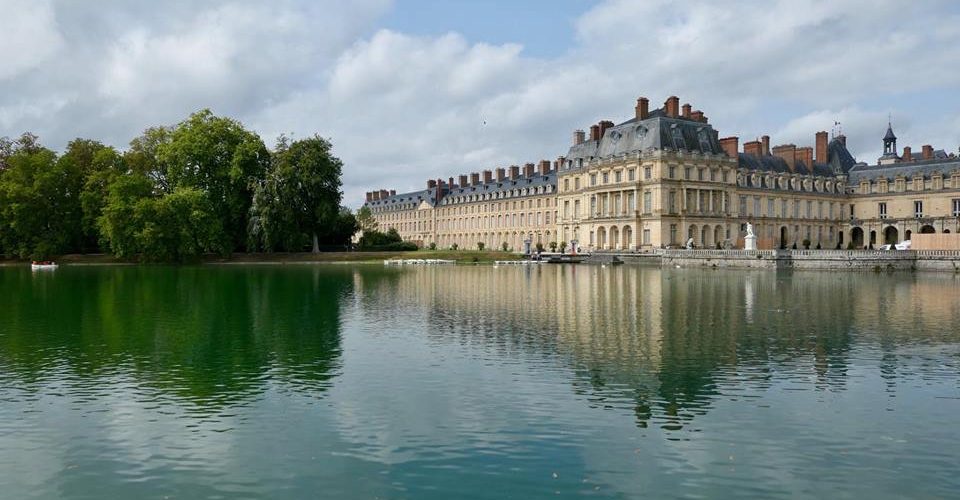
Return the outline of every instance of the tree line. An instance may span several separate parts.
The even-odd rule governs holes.
[[[258,135],[237,121],[202,110],[174,126],[152,127],[131,141],[125,152],[92,140],[75,138],[61,155],[42,145],[34,134],[26,133],[16,139],[0,138],[0,253],[8,257],[40,259],[70,253],[111,253],[120,258],[150,261],[188,261],[204,254],[228,255],[234,252],[317,251],[322,248],[345,248],[359,225],[352,212],[342,206],[342,161],[331,154],[332,143],[318,136],[293,141],[282,135],[271,152]]]

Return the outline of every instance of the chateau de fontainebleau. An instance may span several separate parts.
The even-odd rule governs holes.
[[[586,251],[609,250],[627,251],[684,246],[691,239],[696,248],[743,248],[746,224],[752,222],[758,248],[865,248],[909,240],[914,233],[955,233],[960,231],[960,157],[925,144],[915,152],[909,147],[898,149],[895,134],[888,122],[882,155],[875,164],[859,163],[849,152],[844,134],[812,133],[812,146],[782,145],[771,147],[769,135],[740,145],[736,136],[721,138],[703,113],[671,96],[660,109],[649,109],[649,99],[639,97],[633,118],[618,124],[603,120],[585,132],[577,129],[567,154],[556,159],[426,181],[424,189],[403,194],[387,189],[366,193],[365,206],[370,209],[381,230],[396,229],[404,240],[440,248],[498,248],[521,249],[556,242],[564,248]]]

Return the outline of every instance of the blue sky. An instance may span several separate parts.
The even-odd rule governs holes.
[[[398,0],[383,21],[382,26],[388,29],[419,35],[440,35],[450,32],[456,32],[473,41],[495,44],[518,43],[523,45],[525,54],[532,57],[556,57],[562,55],[574,45],[574,26],[577,18],[598,2],[589,0],[532,0],[528,1],[488,0],[467,1],[463,0]]]
[[[646,96],[658,107],[672,94],[704,111],[721,136],[738,136],[744,142],[768,133],[774,144],[812,145],[815,133],[841,121],[851,150],[860,161],[876,162],[889,113],[901,147],[928,144],[955,153],[960,145],[960,3],[952,0],[924,0],[906,4],[899,0],[687,0],[422,1],[406,0],[230,0],[143,2],[102,0],[95,5],[69,0],[0,0],[0,137],[31,131],[56,150],[75,137],[98,139],[122,149],[148,126],[173,125],[203,107],[237,119],[272,145],[277,135],[329,137],[344,163],[345,204],[356,207],[369,189],[419,190],[428,180],[557,157],[567,152],[573,131],[607,119],[617,122],[631,117],[637,97]]]

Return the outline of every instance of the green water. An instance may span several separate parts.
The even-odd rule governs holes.
[[[960,480],[960,278],[952,275],[745,272],[582,266],[385,268],[381,266],[306,265],[195,267],[63,267],[52,273],[0,266],[0,498],[575,498],[707,497],[936,498],[958,496]]]

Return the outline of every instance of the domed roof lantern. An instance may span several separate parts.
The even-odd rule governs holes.
[[[885,135],[883,139],[884,145],[884,155],[897,155],[896,140],[897,139],[892,129],[892,125],[890,121],[888,121],[888,127]]]

